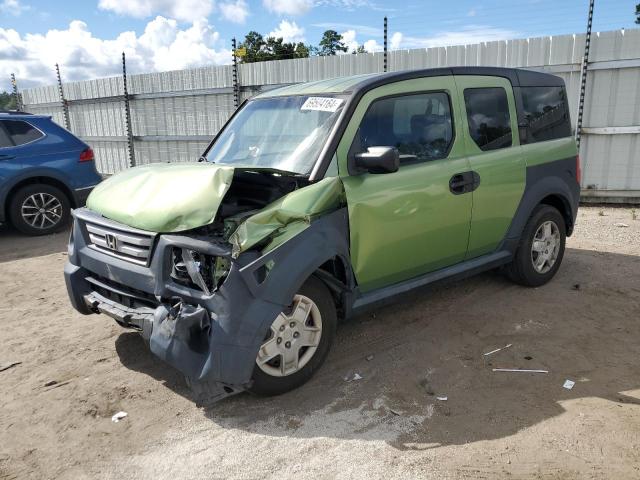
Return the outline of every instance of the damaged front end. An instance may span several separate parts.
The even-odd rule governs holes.
[[[122,325],[140,331],[153,353],[185,375],[199,402],[209,402],[246,389],[250,384],[258,350],[274,318],[288,306],[300,285],[323,264],[337,257],[348,266],[347,215],[341,181],[334,176],[310,185],[307,178],[270,170],[240,169],[209,164],[160,165],[160,180],[156,182],[152,168],[143,167],[139,176],[134,169],[121,181],[107,182],[88,203],[88,208],[76,210],[65,274],[69,294],[74,307],[82,313],[106,313]],[[181,178],[181,187],[192,189],[177,199],[171,189],[176,186],[168,180],[173,176]],[[166,210],[159,209],[156,202],[163,202]]]

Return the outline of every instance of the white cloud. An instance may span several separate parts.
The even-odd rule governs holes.
[[[18,0],[3,0],[0,4],[0,13],[16,16],[20,16],[23,12],[31,9],[30,5],[24,5]]]
[[[305,32],[304,28],[300,27],[294,22],[290,22],[286,20],[282,20],[276,29],[269,33],[266,37],[283,38],[283,42],[292,42],[296,43],[301,42],[305,42]]]
[[[132,31],[120,33],[115,39],[103,39],[93,36],[85,22],[74,20],[66,30],[50,30],[44,34],[26,34],[22,36],[13,29],[0,28],[0,83],[0,88],[10,88],[5,80],[13,71],[16,75],[21,88],[37,85],[51,84],[55,82],[54,64],[59,63],[65,81],[89,79],[121,74],[121,52],[126,51],[128,73],[139,73],[187,68],[205,65],[229,63],[231,59],[231,51],[219,47],[219,35],[206,20],[198,20],[186,29],[180,29],[177,21],[159,16],[148,23],[143,33],[139,37]]]
[[[213,10],[214,4],[213,0],[99,0],[98,8],[126,16],[130,16],[138,18],[146,18],[158,14],[174,18],[181,21],[192,22],[207,17]]]
[[[349,52],[353,51],[357,49],[359,45],[356,39],[357,34],[355,30],[351,29],[341,33],[342,39],[343,44],[348,47]]]
[[[275,13],[285,15],[301,15],[307,13],[313,6],[313,0],[263,0],[263,4],[266,9]]]
[[[403,34],[400,32],[394,32],[392,36],[391,37],[389,44],[389,48],[390,50],[394,50],[399,49],[403,39]]]
[[[221,3],[219,7],[223,18],[234,23],[243,24],[245,23],[247,18],[249,15],[249,8],[245,0],[236,0],[235,2]]]
[[[520,33],[516,31],[485,26],[471,25],[453,31],[444,31],[430,37],[425,37],[403,36],[402,41],[402,48],[424,48],[473,44],[477,43],[504,40],[521,37]]]
[[[358,41],[357,36],[358,32],[352,28],[341,33],[342,37],[342,41],[349,49],[347,53],[350,53],[357,50],[357,48],[362,44],[367,52],[375,52],[383,50],[383,46],[378,43],[376,39],[368,39],[362,43]]]

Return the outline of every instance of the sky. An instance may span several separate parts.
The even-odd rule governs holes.
[[[9,75],[15,72],[20,89],[55,83],[55,64],[59,62],[63,81],[71,81],[117,75],[121,72],[121,52],[127,52],[127,72],[136,73],[171,70],[231,62],[231,38],[236,37],[239,41],[251,30],[297,42],[317,45],[324,31],[331,28],[342,34],[345,44],[352,49],[363,44],[368,52],[381,50],[383,42],[383,17],[388,16],[390,49],[402,49],[467,44],[487,41],[584,32],[589,0],[404,0],[400,2],[391,0],[0,0],[0,90],[10,90]],[[596,0],[594,31],[634,28],[636,0]]]

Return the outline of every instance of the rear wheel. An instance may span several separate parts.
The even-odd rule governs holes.
[[[66,195],[59,189],[53,186],[45,184],[32,184],[19,189],[13,196],[9,205],[9,215],[13,226],[23,233],[30,235],[43,235],[60,231],[66,227],[70,218],[70,202]]]
[[[253,376],[253,383],[249,391],[262,395],[278,395],[294,389],[308,381],[325,360],[335,336],[337,317],[334,301],[326,286],[315,277],[310,277],[293,298],[292,304],[279,314],[273,322],[257,355]]]
[[[505,268],[510,279],[522,285],[536,287],[544,284],[551,280],[559,268],[564,255],[566,238],[566,228],[564,218],[556,208],[544,204],[536,207],[524,229],[521,239],[512,263]]]

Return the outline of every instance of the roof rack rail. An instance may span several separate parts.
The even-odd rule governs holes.
[[[24,112],[15,110],[0,110],[0,114],[15,115],[32,115],[32,114],[28,112]]]

